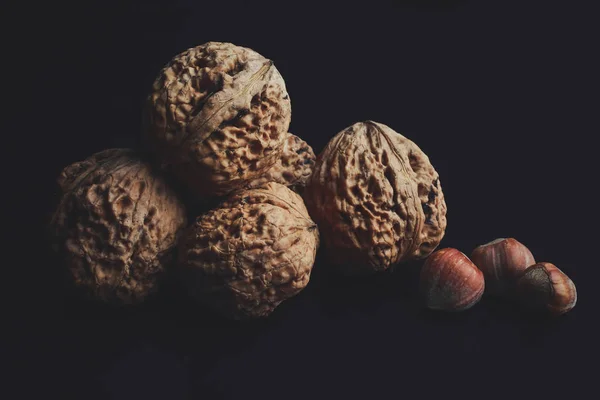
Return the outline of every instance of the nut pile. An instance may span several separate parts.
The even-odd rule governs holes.
[[[428,308],[455,311],[471,308],[486,293],[517,298],[526,307],[562,315],[576,305],[576,291],[572,281],[551,263],[536,263],[530,251],[514,239],[497,240],[474,250],[470,258],[454,248],[437,249],[445,234],[447,208],[439,176],[427,155],[412,141],[382,123],[368,120],[354,124],[335,134],[317,158],[310,145],[289,131],[291,120],[291,101],[283,78],[272,61],[253,50],[230,43],[209,42],[179,53],[160,71],[151,88],[144,111],[143,146],[139,149],[106,149],[68,166],[59,175],[60,198],[50,225],[53,245],[73,285],[94,300],[117,304],[140,304],[159,289],[166,274],[172,273],[191,298],[226,317],[238,320],[268,316],[283,302],[299,294],[308,284],[321,241],[333,274],[360,276],[391,271],[411,260],[425,260],[419,285]],[[210,204],[209,209],[195,212],[197,204]]]
[[[281,302],[298,294],[308,284],[319,243],[319,233],[300,196],[312,172],[316,157],[311,147],[302,139],[288,131],[291,118],[291,105],[284,81],[273,62],[252,50],[229,43],[209,42],[178,54],[160,71],[150,91],[144,113],[143,149],[107,149],[66,167],[59,177],[61,199],[50,225],[54,248],[61,258],[74,285],[92,299],[121,305],[140,303],[159,288],[167,271],[173,273],[192,297],[228,317],[238,319],[269,315]],[[198,215],[187,215],[199,204],[218,204],[215,208]]]
[[[577,303],[577,292],[574,284],[570,278],[553,264],[546,262],[536,262],[530,250],[524,245],[513,238],[500,238],[473,249],[470,258],[455,248],[445,248],[435,251],[424,263],[420,277],[420,291],[427,307],[437,310],[454,311],[466,310],[478,303],[484,293],[513,301],[527,310],[554,315],[561,315],[571,310]]]

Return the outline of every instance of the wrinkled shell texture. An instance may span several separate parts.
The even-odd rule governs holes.
[[[51,227],[55,248],[65,261],[75,285],[96,299],[112,303],[125,304],[139,303],[155,290],[166,267],[173,259],[177,236],[186,224],[185,209],[163,179],[152,171],[148,163],[139,158],[135,152],[127,149],[111,149],[97,153],[83,161],[72,164],[63,170],[58,181],[62,191],[62,197],[52,220]]]
[[[167,167],[195,193],[203,196],[224,195],[242,187],[258,177],[273,166],[282,153],[291,118],[291,103],[282,77],[272,62],[253,50],[228,43],[210,42],[179,53],[162,70],[153,85],[148,101],[145,120],[145,143],[158,157],[163,165]]]
[[[184,283],[193,297],[227,317],[235,319],[243,319],[268,316],[283,301],[297,294],[308,284],[319,243],[319,234],[316,224],[311,220],[300,196],[281,184],[268,182],[264,187],[237,192],[218,207],[199,217],[187,230],[180,243],[180,271]]]
[[[370,121],[357,123],[338,133],[328,144],[318,158],[304,194],[310,214],[319,226],[330,260],[345,274],[362,274],[385,270],[405,260],[425,258],[438,246],[444,235],[447,223],[446,214],[447,210],[438,175],[427,157],[416,144],[383,124]]]
[[[262,176],[254,180],[247,185],[247,188],[253,188],[261,186],[269,182],[276,182],[288,186],[293,190],[301,193],[312,173],[316,158],[313,150],[311,146],[297,136],[290,133],[288,133],[281,156],[277,161],[275,165]]]

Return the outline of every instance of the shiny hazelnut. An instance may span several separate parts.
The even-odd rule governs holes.
[[[577,293],[576,288],[572,280],[563,272],[554,265],[547,262],[541,262],[531,266],[524,271],[517,280],[515,290],[517,300],[524,306],[532,311],[542,311],[547,312],[553,315],[561,315],[571,310],[575,305],[577,301]]]
[[[436,310],[453,311],[460,311],[468,309],[479,301],[485,289],[484,274],[476,267],[466,255],[454,248],[445,248],[433,252],[426,260],[422,268],[420,276],[420,291],[428,308]]]
[[[483,272],[486,284],[486,294],[497,295],[503,295],[507,294],[516,277],[528,267],[535,264],[535,260],[530,250],[520,242],[513,238],[499,238],[475,248],[471,254],[471,261]]]

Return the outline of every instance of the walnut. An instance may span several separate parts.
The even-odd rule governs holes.
[[[308,284],[319,243],[319,234],[316,224],[311,220],[301,197],[283,185],[272,182],[258,188],[236,191],[218,207],[202,215],[187,229],[180,242],[179,249],[179,269],[183,283],[193,298],[226,317],[234,319],[245,319],[268,316],[283,301],[296,295]]]
[[[447,209],[437,173],[426,156],[416,144],[383,124],[371,121],[357,123],[338,133],[327,145],[318,158],[304,193],[306,204],[311,216],[319,226],[330,260],[344,274],[355,275],[387,270],[404,261],[426,257],[438,246],[444,234],[447,223],[446,214]]]
[[[249,183],[245,188],[253,188],[258,187],[268,182],[276,182],[287,186],[297,192],[301,193],[312,172],[316,157],[311,146],[297,136],[288,132],[281,157],[277,161],[275,165],[265,172],[265,174],[254,180]]]
[[[59,204],[50,224],[55,249],[67,266],[68,274],[75,286],[93,299],[115,304],[134,304],[142,302],[147,296],[155,291],[165,269],[174,256],[173,252],[178,234],[186,225],[185,209],[163,178],[152,171],[148,163],[133,150],[125,149],[108,149],[95,154],[84,160],[68,166],[63,170],[58,180],[62,192]]]
[[[253,50],[229,43],[209,42],[178,54],[164,67],[155,81],[148,99],[145,115],[145,144],[158,158],[164,167],[170,170],[198,196],[222,196],[242,187],[257,178],[274,165],[282,153],[291,117],[291,104],[284,80],[272,62]]]

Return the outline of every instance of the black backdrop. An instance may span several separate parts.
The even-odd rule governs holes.
[[[5,285],[19,290],[6,305],[15,313],[16,341],[7,344],[13,383],[27,399],[40,392],[65,398],[134,399],[309,398],[430,398],[436,396],[497,397],[530,395],[579,397],[590,378],[585,363],[598,357],[592,320],[597,262],[593,257],[595,230],[595,150],[586,140],[598,131],[592,108],[594,76],[593,12],[570,5],[547,2],[366,2],[353,5],[254,3],[175,1],[118,2],[64,7],[54,5],[28,13],[35,37],[33,44],[17,48],[32,59],[18,68],[31,68],[36,88],[25,95],[32,104],[10,129],[34,147],[17,165],[18,173],[31,174],[33,180],[17,179],[13,201],[29,207],[27,213],[12,215],[19,223],[9,244],[26,243],[17,264],[7,262],[20,278]],[[579,302],[572,312],[553,321],[527,316],[506,305],[486,299],[468,311],[454,315],[424,311],[416,299],[416,280],[420,263],[407,266],[391,276],[346,282],[326,275],[327,264],[319,255],[310,284],[301,294],[285,303],[267,320],[240,324],[225,322],[190,305],[174,286],[145,307],[134,311],[111,311],[83,304],[65,295],[56,277],[57,266],[44,250],[31,250],[31,222],[43,222],[50,212],[55,178],[62,167],[107,147],[139,145],[142,103],[158,70],[176,53],[207,41],[228,41],[252,48],[273,60],[285,79],[292,102],[291,132],[303,137],[318,153],[333,135],[354,122],[369,119],[385,123],[415,141],[428,155],[439,173],[448,206],[448,229],[440,247],[456,247],[467,254],[477,245],[499,237],[514,237],[530,247],[537,259],[553,262],[573,279],[579,289]]]

